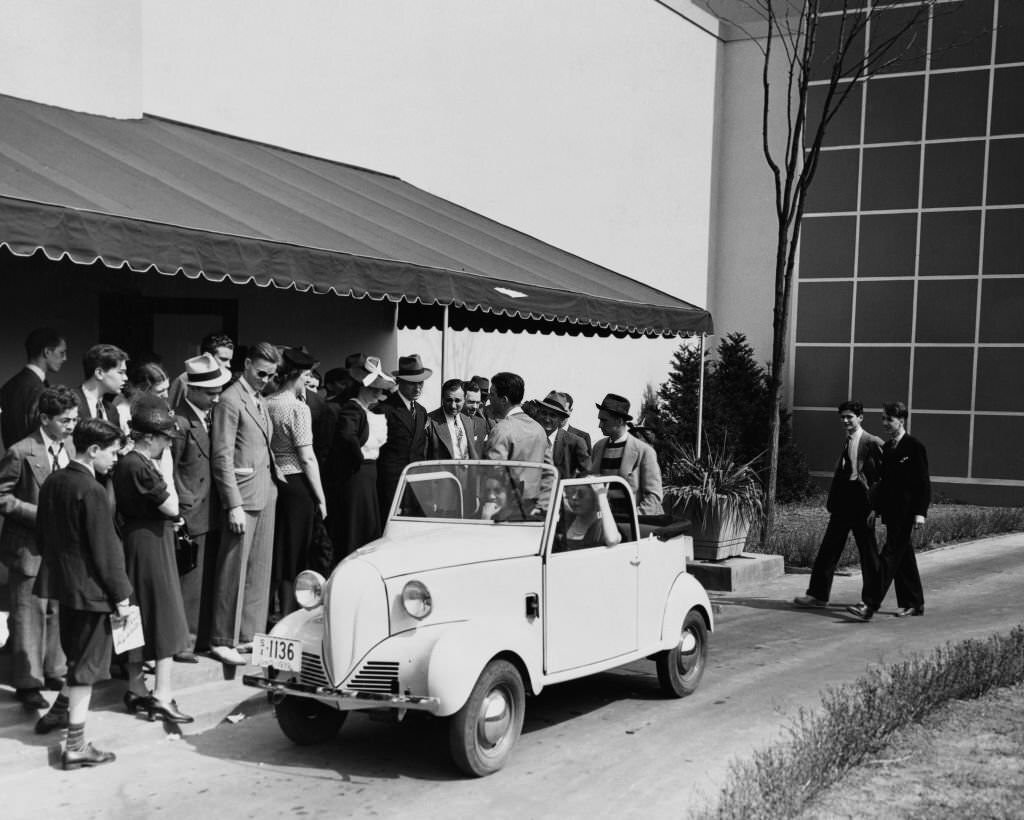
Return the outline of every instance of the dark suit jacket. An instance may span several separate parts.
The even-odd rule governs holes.
[[[380,451],[377,464],[378,474],[378,485],[381,490],[382,504],[386,495],[389,500],[393,495],[402,471],[407,464],[424,459],[426,447],[426,435],[427,413],[420,403],[415,404],[414,414],[407,410],[400,396],[394,392],[380,406],[387,418],[387,441]]]
[[[40,488],[51,472],[51,459],[45,446],[39,429],[12,445],[0,460],[0,513],[5,517],[0,537],[0,562],[30,577],[36,575],[41,561],[36,538],[37,507]],[[70,438],[65,444],[70,456],[74,454]]]
[[[879,483],[873,495],[875,508],[880,514],[884,523],[903,521],[917,515],[926,516],[930,502],[931,492],[926,450],[922,442],[905,433],[896,446],[887,440],[883,449]]]
[[[368,439],[369,429],[366,413],[360,405],[353,400],[349,400],[336,409],[336,423],[323,475],[323,479],[328,488],[335,487],[355,474],[363,463],[362,447]]]
[[[126,573],[123,547],[115,529],[114,520],[104,489],[88,469],[73,460],[68,467],[52,474],[41,487],[37,515],[37,534],[42,560],[34,590],[38,597],[58,600],[61,605],[76,610],[95,612],[113,612],[118,602],[131,596],[132,588]]]
[[[25,366],[0,388],[0,436],[5,447],[10,447],[32,433],[38,425],[36,405],[40,394],[44,388],[45,382],[40,380],[37,374]]]
[[[439,408],[427,414],[425,458],[429,460],[457,458],[453,444],[451,434],[443,408]],[[466,441],[469,460],[480,458],[479,442],[475,440],[478,434],[478,428],[473,419],[464,414],[460,414],[461,423],[466,433]]]
[[[858,480],[866,491],[879,480],[883,443],[881,439],[864,430],[859,439],[856,453]],[[842,470],[843,458],[841,454],[837,461],[826,505],[826,509],[831,513],[840,512],[838,502],[840,495],[841,483],[848,480]]]
[[[106,420],[121,429],[120,420],[116,409],[112,403],[117,396],[111,395],[102,396],[100,406],[102,410],[100,417]],[[88,404],[82,386],[72,388],[78,399],[79,405],[79,419],[84,419],[90,417]]]
[[[179,498],[180,512],[185,521],[189,534],[196,536],[209,532],[219,517],[219,505],[216,492],[212,492],[213,487],[211,465],[211,438],[202,421],[183,397],[175,408],[176,424],[183,437],[172,439],[172,451],[175,485]]]
[[[566,431],[580,437],[584,441],[588,457],[588,459],[592,451],[592,441],[589,433],[569,425]]]
[[[576,435],[560,428],[556,433],[552,454],[552,462],[559,472],[559,476],[563,479],[573,478],[578,474],[587,474],[589,467],[589,452],[583,439]]]

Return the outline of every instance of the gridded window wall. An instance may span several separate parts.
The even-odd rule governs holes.
[[[834,407],[850,396],[866,404],[868,429],[880,434],[880,403],[903,399],[911,409],[910,429],[928,445],[933,479],[948,496],[993,503],[1024,503],[1024,0],[970,0],[956,4],[940,0],[927,20],[906,36],[903,56],[869,81],[858,85],[831,124],[808,201],[801,244],[790,374],[795,434],[815,474],[829,476],[839,428]],[[868,44],[899,28],[909,10],[896,6],[873,17],[866,39]],[[808,112],[812,123],[822,108],[824,85],[819,78],[812,88]],[[824,42],[838,18],[827,13],[823,20]],[[823,77],[829,62],[822,58],[811,76]]]

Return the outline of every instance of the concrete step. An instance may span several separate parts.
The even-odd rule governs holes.
[[[691,560],[687,562],[687,571],[695,577],[709,591],[749,591],[757,588],[765,582],[780,578],[785,574],[784,560],[782,556],[750,553],[743,552],[738,556],[718,561]]]
[[[98,748],[120,754],[129,754],[153,743],[177,740],[184,736],[200,734],[220,724],[229,716],[239,716],[244,719],[270,707],[264,693],[241,685],[242,675],[257,673],[257,667],[226,667],[212,659],[202,658],[198,664],[174,664],[174,693],[180,709],[195,718],[195,723],[174,725],[158,720],[150,722],[145,714],[127,715],[122,699],[127,688],[124,681],[112,680],[95,687],[86,730],[86,738]],[[48,765],[59,767],[64,732],[36,735],[34,725],[43,712],[28,712],[13,696],[13,689],[7,684],[0,687],[0,781],[7,780],[27,771]],[[9,680],[9,658],[0,656],[0,680]],[[54,692],[43,692],[51,704],[58,695]]]

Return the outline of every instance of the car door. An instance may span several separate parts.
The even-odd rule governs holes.
[[[542,608],[545,630],[545,673],[554,674],[628,654],[637,648],[638,583],[636,538],[632,496],[627,485],[616,477],[593,477],[563,482],[559,489],[556,511],[545,549],[544,598]],[[572,534],[573,508],[581,494],[591,492],[597,487],[614,491],[614,515],[622,542],[608,547],[603,536],[580,544],[574,538],[571,546],[567,546],[566,535]]]

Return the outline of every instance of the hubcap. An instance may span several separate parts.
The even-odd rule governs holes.
[[[512,722],[512,709],[509,699],[504,691],[500,689],[494,689],[484,698],[479,714],[477,732],[480,743],[489,748],[496,746],[507,734]]]
[[[700,642],[697,634],[691,629],[685,629],[681,635],[678,647],[678,670],[681,676],[686,677],[699,667],[701,661],[700,648]]]

